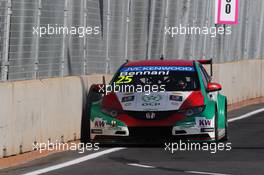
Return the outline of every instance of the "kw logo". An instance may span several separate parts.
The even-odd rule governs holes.
[[[105,122],[103,121],[98,120],[96,121],[95,122],[95,127],[100,128],[104,128],[105,126]]]
[[[211,120],[199,120],[199,126],[211,126]]]

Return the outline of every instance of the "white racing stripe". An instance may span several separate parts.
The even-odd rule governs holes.
[[[231,175],[229,174],[215,173],[208,172],[194,171],[184,171],[185,173],[196,174],[210,175]]]
[[[52,166],[42,169],[31,172],[24,174],[25,175],[37,175],[45,173],[59,169],[73,165],[78,164],[82,162],[96,158],[104,155],[107,154],[121,150],[126,148],[111,148],[113,149],[109,149],[102,151],[98,152],[85,156],[79,158],[66,162]]]
[[[244,115],[229,119],[228,120],[229,123],[239,120],[247,118],[260,113],[263,112],[264,112],[264,108],[262,108],[257,110],[244,114]]]
[[[146,168],[156,168],[153,166],[146,165],[134,163],[130,163],[126,165],[139,167]]]

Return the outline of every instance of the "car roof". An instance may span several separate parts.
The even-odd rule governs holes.
[[[140,60],[138,61],[130,61],[123,65],[126,67],[133,66],[194,66],[194,61],[192,60]]]

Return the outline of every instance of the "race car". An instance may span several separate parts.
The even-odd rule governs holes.
[[[92,141],[121,141],[126,141],[129,139],[185,139],[199,141],[227,141],[227,98],[218,92],[222,89],[220,84],[211,82],[212,68],[212,60],[143,60],[141,61],[133,61],[124,63],[117,71],[109,84],[96,84],[91,86],[88,101],[90,102],[89,125],[89,136]],[[209,64],[211,69],[211,73],[209,76],[203,64]]]

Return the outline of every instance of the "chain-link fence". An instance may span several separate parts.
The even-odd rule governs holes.
[[[214,11],[215,1],[211,0],[0,0],[0,64],[1,80],[18,80],[73,75],[79,75],[99,73],[113,73],[125,60],[152,59],[159,59],[162,55],[167,59],[190,59],[213,58],[215,62],[222,62],[246,59],[263,58],[264,54],[264,6],[264,0],[239,0],[239,24],[232,26],[232,34],[217,35],[213,37],[209,35],[178,35],[171,37],[165,34],[165,26],[177,26],[216,27],[230,27],[229,25],[221,26],[214,24]],[[68,28],[88,27],[93,31],[96,26],[99,33],[82,36],[76,32],[42,36],[34,34],[35,29],[48,26]]]

